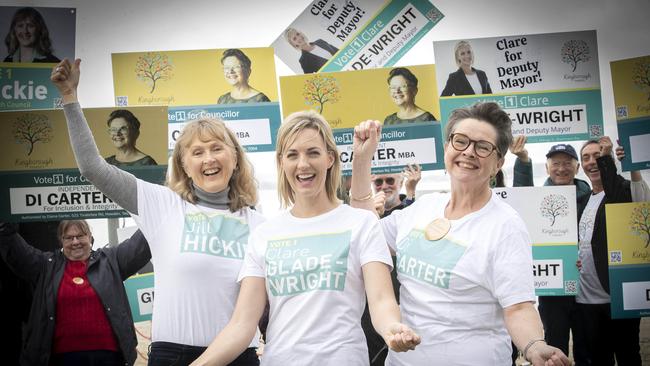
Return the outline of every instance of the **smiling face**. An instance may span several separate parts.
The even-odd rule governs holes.
[[[410,105],[414,104],[415,95],[417,94],[417,88],[413,86],[409,85],[407,79],[401,75],[396,75],[390,79],[389,84],[389,91],[390,95],[394,102],[398,106],[403,106]]]
[[[384,175],[376,175],[372,176],[372,181],[375,194],[376,193],[382,190],[385,194],[385,208],[391,208],[397,205],[401,202],[399,198],[399,194],[402,184],[403,180],[401,174],[388,174]]]
[[[32,47],[36,40],[36,26],[32,19],[26,18],[16,22],[14,29],[14,32],[20,46],[23,47]]]
[[[205,141],[196,136],[185,149],[183,157],[183,168],[187,176],[191,178],[195,185],[204,191],[211,193],[215,193],[223,191],[228,185],[235,169],[237,164],[235,150],[220,140],[216,139]]]
[[[231,85],[237,85],[248,84],[249,70],[245,69],[244,67],[238,58],[234,56],[228,56],[223,61],[223,68],[225,80]]]
[[[90,255],[92,246],[91,241],[91,233],[85,233],[76,225],[70,225],[65,230],[61,239],[63,252],[64,256],[69,260],[76,261],[84,261],[88,259]]]
[[[458,49],[457,54],[457,60],[459,64],[460,67],[467,68],[471,67],[473,63],[473,53],[471,47],[467,46],[463,46]]]
[[[284,149],[281,162],[282,171],[292,190],[296,201],[296,205],[308,202],[312,204],[327,203],[328,198],[325,186],[329,167],[330,169],[334,162],[334,155],[328,151],[325,143],[318,131],[312,128],[306,128],[296,134],[294,139]]]
[[[489,186],[490,177],[495,175],[503,164],[504,159],[499,157],[497,151],[493,151],[490,155],[484,158],[477,155],[474,150],[475,146],[473,141],[464,151],[459,151],[452,147],[451,142],[446,142],[445,147],[444,161],[446,169],[452,180],[452,187],[455,182],[465,185]],[[452,132],[465,135],[472,140],[478,141],[483,140],[496,145],[497,133],[494,127],[488,123],[471,118],[467,118],[458,122]]]
[[[293,29],[288,32],[287,37],[287,38],[289,42],[294,48],[299,49],[304,49],[309,43],[307,38],[304,33],[298,31],[294,29]]]
[[[112,120],[109,125],[109,132],[111,140],[114,146],[118,149],[122,148],[133,147],[135,141],[131,137],[131,133],[129,125],[124,118],[119,117]]]
[[[576,173],[577,174],[579,167],[579,163],[569,155],[559,152],[561,153],[556,153],[547,158],[546,169],[553,184],[558,185],[566,185],[573,184]]]
[[[601,175],[597,164],[597,160],[601,155],[601,151],[599,143],[589,143],[588,145],[584,146],[581,152],[581,163],[585,174],[588,178],[592,184],[592,186],[601,185]]]

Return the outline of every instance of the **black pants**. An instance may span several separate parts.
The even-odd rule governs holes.
[[[573,352],[576,365],[580,365],[586,362],[586,356],[584,352],[585,347],[583,345],[584,341],[580,337],[580,332],[576,332],[577,323],[579,318],[578,311],[575,300],[575,296],[540,296],[538,308],[543,325],[546,343],[550,345],[559,348],[567,355],[569,355],[569,344],[570,330],[573,334]]]
[[[584,349],[586,356],[586,362],[581,364],[576,363],[576,366],[589,365],[614,365],[615,359],[617,364],[623,366],[641,366],[639,339],[640,319],[611,319],[610,304],[576,304],[579,316],[579,326],[577,331],[581,334],[584,340]]]
[[[50,361],[50,366],[107,366],[124,365],[125,363],[123,358],[120,352],[116,352],[105,350],[95,350],[91,351],[86,351],[70,352],[57,354],[53,354]]]
[[[148,366],[183,366],[188,365],[198,358],[206,349],[206,347],[202,347],[179,344],[167,342],[154,342],[150,345]],[[229,364],[229,366],[259,366],[259,361],[254,348],[247,348],[239,357]]]

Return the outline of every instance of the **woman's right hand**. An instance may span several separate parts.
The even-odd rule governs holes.
[[[80,77],[80,66],[81,60],[77,59],[72,62],[66,58],[59,63],[52,71],[51,80],[58,90],[63,99],[63,103],[65,104],[77,101],[77,89]]]
[[[381,136],[381,124],[376,120],[367,120],[360,123],[354,129],[353,154],[353,162],[357,159],[365,161],[370,161],[376,150]]]

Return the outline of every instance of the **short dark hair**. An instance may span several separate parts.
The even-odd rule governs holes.
[[[600,141],[597,139],[590,139],[586,141],[585,141],[581,147],[580,150],[580,161],[582,161],[582,153],[585,147],[591,144],[600,144]]]
[[[498,156],[502,158],[507,151],[513,140],[511,127],[512,122],[509,116],[497,103],[491,102],[484,102],[482,103],[477,103],[469,107],[455,109],[451,114],[448,120],[445,130],[445,140],[448,141],[456,126],[461,121],[470,118],[476,119],[487,123],[494,127],[497,133],[497,139],[496,144]]]
[[[122,118],[126,121],[130,131],[133,132],[131,136],[135,139],[139,138],[140,130],[140,126],[141,124],[137,117],[131,112],[128,110],[122,109],[118,109],[111,112],[107,121],[107,126],[108,124],[109,128],[112,121],[117,118]]]
[[[416,76],[408,69],[403,67],[399,67],[392,69],[389,73],[389,77],[387,78],[387,82],[390,83],[390,82],[393,77],[400,76],[404,77],[406,79],[409,86],[416,87],[418,86],[418,80]]]
[[[243,53],[240,49],[227,49],[223,54],[221,60],[222,65],[224,61],[227,57],[234,57],[238,59],[241,64],[243,68],[250,72],[251,71],[252,63],[249,57]]]

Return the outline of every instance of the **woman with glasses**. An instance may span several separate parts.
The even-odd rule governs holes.
[[[393,101],[399,108],[398,112],[391,114],[384,119],[384,125],[391,125],[404,123],[421,122],[436,121],[436,118],[430,113],[422,109],[415,104],[415,99],[418,92],[418,79],[408,68],[399,67],[391,70],[387,80],[389,87],[389,94]]]
[[[114,146],[117,150],[117,154],[109,156],[105,160],[110,164],[121,167],[128,166],[134,166],[157,165],[156,160],[137,149],[136,144],[138,138],[140,134],[140,122],[134,114],[127,110],[119,109],[121,110],[114,110],[109,116],[107,123],[108,129],[108,133]]]
[[[53,69],[51,79],[61,94],[72,148],[81,174],[106,195],[130,213],[149,241],[155,269],[155,303],[152,316],[152,340],[148,362],[149,366],[187,365],[200,355],[232,316],[239,288],[237,277],[242,264],[249,232],[265,219],[252,208],[257,200],[257,190],[252,167],[236,137],[219,119],[201,119],[188,122],[176,141],[165,186],[144,181],[127,172],[105,162],[100,156],[77,97],[81,60],[70,61],[66,59]],[[260,364],[255,352],[258,342],[257,337],[249,337],[246,348],[231,365],[254,366]]]
[[[11,224],[0,223],[0,256],[16,275],[30,282],[34,289],[21,357],[21,365],[131,365],[135,362],[137,341],[133,326],[133,320],[123,282],[145,264],[151,257],[149,246],[139,230],[130,238],[115,247],[92,250],[93,239],[89,224],[84,220],[65,220],[59,224],[57,235],[62,250],[53,252],[42,252],[27,244]]]
[[[266,102],[270,102],[270,99],[263,93],[255,89],[249,85],[249,80],[252,70],[252,64],[250,58],[238,49],[229,49],[223,52],[221,60],[224,77],[227,83],[232,86],[231,91],[219,97],[217,104],[255,103]]]
[[[510,117],[495,103],[484,103],[456,110],[451,115],[445,131],[444,161],[451,185],[450,192],[425,195],[405,209],[394,212],[380,222],[390,248],[396,253],[398,278],[401,284],[400,303],[404,323],[422,336],[422,343],[415,351],[401,354],[390,352],[386,365],[511,365],[511,339],[533,365],[569,365],[569,359],[558,349],[545,344],[539,315],[534,306],[535,296],[533,283],[531,241],[522,219],[509,205],[492,193],[489,183],[504,163],[504,154],[512,141]],[[366,121],[355,128],[352,197],[361,197],[368,193],[370,185],[370,163],[378,143],[380,128],[377,121]],[[352,201],[353,205],[373,209],[367,202]]]

